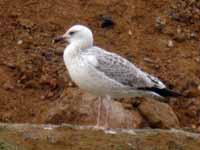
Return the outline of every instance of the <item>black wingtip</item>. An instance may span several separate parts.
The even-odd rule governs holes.
[[[166,89],[161,89],[162,92],[160,93],[163,94],[164,97],[182,97],[183,95],[175,91],[165,88]],[[162,95],[161,94],[161,96],[162,96]]]
[[[163,97],[181,97],[184,96],[179,93],[169,89],[165,88],[161,89],[156,87],[149,87],[151,88],[147,87],[149,88],[139,88],[142,90],[151,91],[156,93],[157,94],[158,94]]]

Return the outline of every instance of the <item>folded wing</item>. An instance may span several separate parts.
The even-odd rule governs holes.
[[[97,70],[103,73],[108,77],[118,82],[127,87],[135,89],[139,89],[155,87],[160,89],[165,88],[165,85],[158,79],[142,71],[133,64],[127,60],[120,56],[116,54],[108,52],[100,48],[96,47],[92,47],[92,48],[82,51],[83,55],[91,56],[95,56],[97,63],[92,64]]]

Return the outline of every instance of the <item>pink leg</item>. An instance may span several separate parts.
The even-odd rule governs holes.
[[[105,128],[107,129],[109,127],[110,113],[112,108],[111,105],[111,100],[110,96],[106,96],[106,105],[108,106],[105,106],[106,110],[106,115]]]
[[[101,116],[102,102],[102,97],[99,97],[98,100],[99,102],[98,107],[98,111],[97,122],[95,127],[98,128],[100,128],[100,122]]]

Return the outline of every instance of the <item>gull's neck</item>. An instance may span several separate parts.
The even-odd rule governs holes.
[[[63,55],[65,63],[67,63],[67,64],[71,62],[72,61],[74,60],[72,59],[78,58],[80,57],[81,51],[82,50],[92,47],[92,43],[86,44],[85,43],[80,41],[75,41],[77,42],[73,42],[68,45],[65,49],[64,51],[64,55]]]

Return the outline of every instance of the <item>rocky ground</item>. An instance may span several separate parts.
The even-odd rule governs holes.
[[[114,134],[107,134],[100,130],[95,130],[89,129],[82,127],[76,127],[67,125],[57,126],[40,125],[16,124],[0,124],[0,149],[3,150],[60,150],[95,150],[93,149],[100,150],[104,149],[109,150],[199,150],[200,142],[200,138],[199,134],[193,134],[176,130],[172,131],[160,130],[153,130],[149,129],[143,130],[138,130],[118,131]]]
[[[110,127],[139,128],[165,128],[178,127],[189,129],[200,133],[200,43],[200,1],[196,0],[129,0],[125,1],[115,0],[89,0],[85,1],[79,0],[59,0],[55,1],[47,0],[0,0],[0,38],[1,36],[0,48],[0,122],[9,122],[49,123],[58,124],[62,123],[85,124],[95,124],[97,112],[96,111],[98,101],[92,96],[78,89],[71,81],[64,65],[62,57],[64,45],[55,45],[51,42],[54,37],[63,33],[72,25],[77,24],[81,24],[89,26],[93,31],[95,38],[95,44],[109,50],[117,53],[125,57],[144,70],[160,78],[169,87],[185,95],[185,98],[171,99],[167,104],[149,100],[127,99],[118,102],[112,102],[112,110],[111,114]],[[104,118],[100,118],[103,125],[104,123]]]

